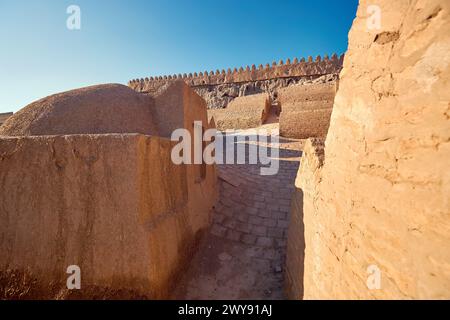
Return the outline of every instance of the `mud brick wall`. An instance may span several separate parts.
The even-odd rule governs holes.
[[[303,139],[314,137],[325,137],[328,131],[333,104],[337,86],[337,79],[329,82],[321,84],[301,85],[297,85],[282,89],[278,92],[278,97],[281,110],[280,119],[280,135],[285,137]]]
[[[303,214],[305,246],[304,271],[289,261],[296,258],[295,252],[288,255],[288,274],[299,281],[303,279],[304,293],[291,284],[290,296],[296,298],[303,295],[306,299],[395,299],[424,298],[450,299],[450,188],[450,174],[448,168],[450,156],[450,91],[448,87],[450,74],[450,3],[444,0],[404,1],[377,0],[382,18],[381,29],[368,28],[368,6],[374,2],[362,0],[349,36],[349,48],[347,52],[325,144],[323,165],[319,160],[317,148],[311,143],[307,144],[298,177],[298,185],[303,191],[303,205],[298,203],[292,207],[293,215]],[[367,270],[374,265],[380,272],[380,288],[369,288],[367,281],[372,274]]]
[[[254,128],[262,125],[269,115],[271,104],[269,94],[256,94],[251,96],[238,97],[231,102],[226,109],[208,109],[208,114],[209,118],[213,118],[217,128],[220,130],[235,129],[243,129]]]
[[[255,66],[255,65],[225,70],[207,71],[196,73],[168,75],[164,76],[148,77],[144,79],[132,79],[128,84],[131,88],[139,92],[153,92],[175,80],[181,79],[200,95],[204,98],[209,109],[219,109],[224,108],[237,97],[247,96],[262,93],[270,94],[271,99],[276,100],[277,90],[297,84],[304,84],[327,81],[327,78],[336,78],[341,70],[344,57],[333,54],[330,59],[327,55],[321,56],[304,58],[274,62],[270,64]]]
[[[13,292],[25,294],[22,298],[61,298],[74,293],[79,298],[164,298],[185,266],[196,246],[200,236],[209,225],[211,209],[215,202],[215,168],[207,165],[205,181],[194,183],[192,166],[173,164],[170,158],[173,142],[167,139],[134,134],[108,134],[101,135],[40,136],[0,138],[0,269],[0,292],[13,295],[4,298],[19,298]],[[66,291],[66,270],[69,265],[78,265],[81,269],[82,289],[75,293]],[[16,279],[29,279],[13,283],[10,274],[16,274]]]

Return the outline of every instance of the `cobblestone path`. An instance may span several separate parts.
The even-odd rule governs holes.
[[[175,289],[173,298],[178,299],[283,299],[283,273],[290,204],[301,153],[300,148],[301,142],[287,140],[280,142],[279,170],[277,174],[272,176],[260,175],[260,164],[230,165],[218,165],[220,198],[214,210],[212,227],[202,243],[188,270]]]

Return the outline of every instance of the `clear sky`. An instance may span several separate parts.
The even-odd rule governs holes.
[[[0,112],[16,111],[33,101],[51,94],[88,85],[113,82],[126,84],[130,79],[149,76],[195,72],[269,63],[283,59],[345,52],[347,47],[347,36],[356,12],[357,0],[294,0],[290,1],[248,0],[73,0],[0,0]],[[69,16],[66,12],[68,5],[78,5],[81,10],[81,30],[71,30],[67,28],[66,21]]]

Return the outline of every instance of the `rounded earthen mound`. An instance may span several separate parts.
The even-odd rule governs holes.
[[[78,89],[53,95],[34,102],[20,110],[7,120],[0,128],[0,135],[7,136],[25,136],[85,134],[128,133],[157,134],[151,112],[152,97],[137,93],[124,85],[116,84],[106,84]]]

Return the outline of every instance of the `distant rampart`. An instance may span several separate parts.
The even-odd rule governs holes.
[[[318,78],[328,75],[337,75],[341,71],[343,63],[344,55],[333,54],[330,58],[327,54],[322,58],[321,56],[298,59],[275,62],[257,67],[255,65],[225,70],[208,71],[152,77],[131,80],[128,84],[130,87],[139,92],[153,92],[175,79],[182,79],[207,101],[208,108],[224,108],[230,101],[239,96],[243,96],[265,92],[270,94],[276,101],[276,91],[281,88],[307,81],[312,81]]]

